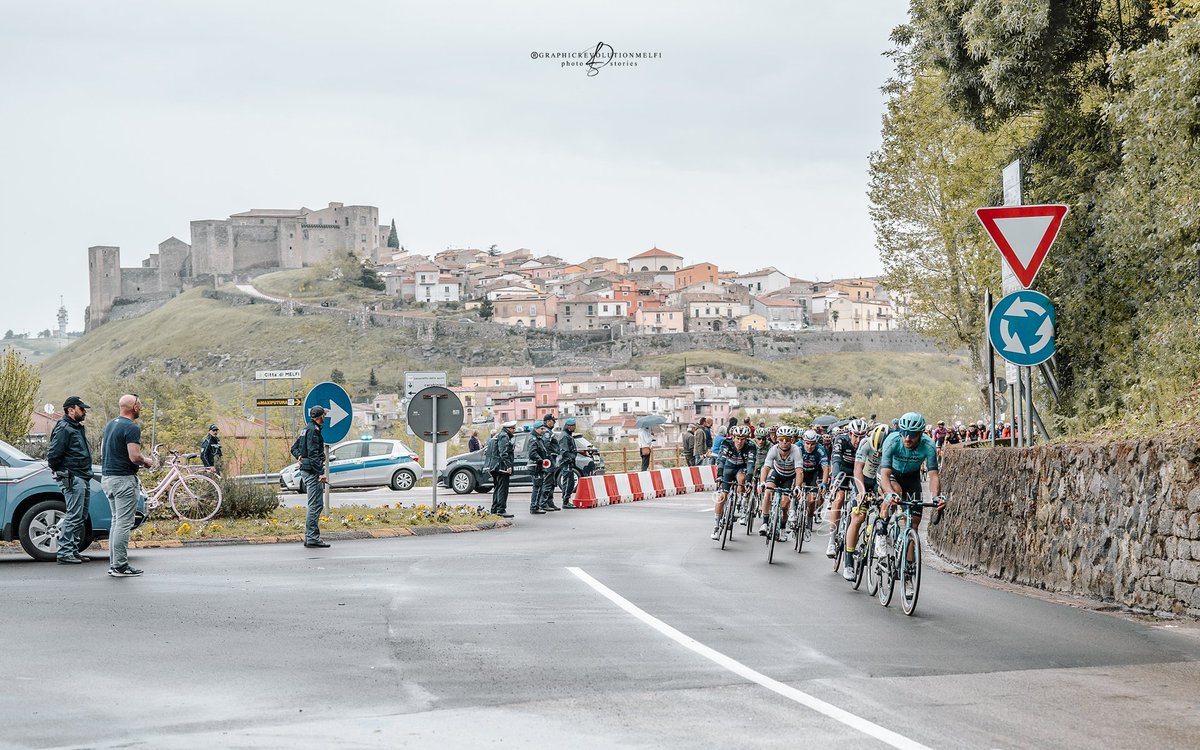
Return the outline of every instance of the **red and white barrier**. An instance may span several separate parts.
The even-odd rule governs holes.
[[[709,466],[687,467],[584,477],[580,479],[573,503],[577,508],[589,508],[702,491],[716,490],[716,466]]]

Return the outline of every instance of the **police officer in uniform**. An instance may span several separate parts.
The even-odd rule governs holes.
[[[558,436],[557,445],[559,481],[561,482],[563,493],[563,509],[576,508],[571,501],[575,490],[576,460],[578,452],[574,437],[577,421],[573,418],[568,418],[564,424],[564,431]]]
[[[83,424],[88,406],[77,396],[70,396],[64,403],[64,417],[56,423],[51,433],[47,457],[49,466],[59,484],[64,496],[66,511],[59,530],[57,560],[61,564],[78,564],[92,559],[79,553],[83,533],[89,516],[90,484],[92,477],[92,456]]]
[[[325,455],[324,450],[325,445],[321,431],[327,410],[317,404],[309,409],[310,423],[301,432],[296,441],[300,463],[300,474],[307,493],[308,504],[304,538],[304,547],[309,548],[327,548],[331,545],[321,539],[319,522],[323,507],[323,486],[326,481],[324,474]]]
[[[544,514],[548,511],[542,507],[543,484],[548,480],[548,474],[552,477],[551,464],[552,460],[544,437],[545,427],[544,423],[539,423],[534,426],[529,444],[528,465],[531,481],[530,513],[536,515]]]
[[[554,491],[560,466],[558,445],[553,434],[557,418],[552,414],[546,414],[543,418],[544,429],[542,436],[551,464],[543,483],[540,507],[547,511],[557,511],[562,509],[554,504]]]
[[[516,427],[516,421],[502,423],[501,428],[493,438],[495,442],[496,462],[491,468],[491,474],[493,482],[493,495],[492,512],[506,518],[514,517],[507,510],[507,502],[510,484],[514,463],[514,449],[512,437]]]

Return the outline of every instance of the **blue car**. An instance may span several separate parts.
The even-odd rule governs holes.
[[[26,553],[38,561],[55,561],[59,526],[65,513],[65,502],[61,491],[45,461],[36,460],[5,442],[0,441],[0,537],[5,541],[19,540]],[[98,539],[107,537],[111,524],[111,509],[98,481],[99,466],[93,468],[97,478],[92,480],[89,508],[89,523],[85,525],[80,551],[85,549]],[[140,503],[135,518],[135,528],[145,520],[144,510]]]

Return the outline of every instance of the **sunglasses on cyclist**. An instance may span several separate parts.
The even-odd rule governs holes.
[[[917,438],[923,435],[923,431],[902,431],[902,436],[906,438]]]

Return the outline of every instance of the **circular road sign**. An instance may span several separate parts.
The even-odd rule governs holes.
[[[416,436],[427,443],[446,443],[461,429],[464,419],[464,411],[461,401],[456,394],[442,386],[429,386],[417,392],[409,402],[406,415],[409,427]],[[437,430],[436,441],[433,433],[433,419],[436,408]]]
[[[989,337],[993,347],[1005,360],[1019,366],[1035,366],[1047,360],[1055,353],[1056,317],[1054,306],[1045,295],[1026,289],[1005,296],[993,307],[988,324]]]
[[[306,396],[303,407],[306,420],[311,406],[321,405],[326,411],[326,419],[321,431],[324,442],[330,444],[341,442],[348,435],[352,421],[352,405],[348,393],[338,384],[331,382],[323,382],[313,387]]]

